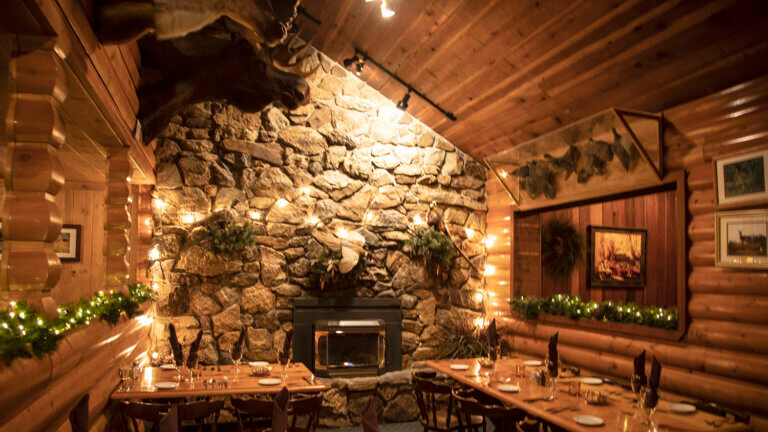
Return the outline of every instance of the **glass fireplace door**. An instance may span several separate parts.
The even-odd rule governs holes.
[[[318,320],[315,324],[315,347],[314,352],[316,373],[321,376],[377,375],[386,369],[386,333],[384,320]]]

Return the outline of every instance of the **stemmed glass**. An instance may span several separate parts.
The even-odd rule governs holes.
[[[239,346],[234,346],[231,352],[231,356],[235,367],[234,372],[235,370],[235,382],[238,378],[239,372],[239,366],[243,355],[243,351],[242,347],[238,347]]]
[[[544,365],[545,365],[547,381],[547,389],[553,397],[555,395],[557,387],[556,388],[557,382],[557,372],[556,370],[555,375],[551,374],[549,368],[549,356],[548,353],[545,357]],[[560,360],[558,356],[558,365],[561,364]]]
[[[184,366],[184,357],[183,350],[179,350],[181,351],[178,356],[174,353],[174,361],[177,368],[177,381],[181,383],[182,377],[182,370]]]
[[[656,431],[656,426],[653,421],[652,416],[656,409],[656,406],[652,407],[649,407],[644,404],[646,403],[642,403],[642,408],[645,413],[646,419],[647,420],[643,423],[650,429],[647,430],[652,431]]]
[[[287,380],[288,377],[287,370],[291,360],[291,351],[290,349],[287,351],[280,350],[278,353],[278,361],[282,367],[282,373],[280,377],[283,380]]]
[[[644,389],[643,383],[640,376],[636,374],[633,374],[630,381],[632,391],[635,396],[636,400],[635,404],[635,408],[642,409],[642,396],[644,393]]]
[[[196,355],[188,357],[186,365],[189,371],[189,382],[194,382],[195,369],[197,368],[198,364],[198,357]]]

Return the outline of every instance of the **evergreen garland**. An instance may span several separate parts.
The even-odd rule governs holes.
[[[42,357],[55,351],[65,332],[81,325],[89,325],[91,321],[98,318],[113,325],[117,323],[122,313],[131,318],[139,313],[139,305],[155,297],[145,284],[138,283],[127,286],[131,295],[127,296],[120,292],[113,292],[105,294],[101,291],[90,300],[82,299],[76,302],[61,305],[57,310],[59,315],[51,321],[47,320],[34,309],[23,302],[11,303],[12,310],[0,313],[0,359],[7,364],[18,358]]]
[[[633,324],[666,329],[677,329],[678,315],[676,308],[665,308],[653,306],[643,307],[633,303],[626,303],[609,301],[597,302],[593,301],[583,302],[579,296],[558,294],[547,299],[531,297],[519,297],[511,300],[512,309],[518,312],[523,320],[535,318],[538,314],[543,313],[577,319],[582,318],[610,322]]]

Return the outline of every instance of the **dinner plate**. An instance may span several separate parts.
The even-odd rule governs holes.
[[[520,387],[516,385],[508,384],[501,384],[498,386],[498,390],[504,392],[515,393],[520,391]]]
[[[603,384],[603,380],[599,378],[593,377],[585,377],[580,380],[582,384],[593,385],[599,385]]]
[[[177,388],[178,384],[179,383],[173,382],[157,382],[156,384],[155,382],[155,387],[159,390],[168,390]]]
[[[263,385],[269,386],[273,385],[277,385],[281,383],[281,380],[276,378],[266,378],[258,380],[258,384]]]
[[[255,367],[262,366],[269,366],[269,363],[265,361],[255,361],[253,362],[249,362],[248,365],[251,366]]]
[[[591,426],[600,426],[604,424],[604,420],[599,417],[588,415],[579,415],[574,417],[574,421],[580,425]]]
[[[526,360],[528,361],[524,361],[524,365],[529,366],[541,366],[542,364],[542,362],[537,360]]]
[[[668,406],[670,411],[675,413],[688,414],[696,412],[696,407],[694,405],[686,403],[669,403]]]
[[[165,370],[176,370],[176,366],[173,364],[162,364],[160,367],[160,369]]]
[[[469,369],[469,366],[464,364],[454,364],[450,365],[450,368],[454,370],[465,370]]]

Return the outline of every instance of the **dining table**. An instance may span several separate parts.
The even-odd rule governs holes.
[[[206,366],[195,369],[195,375],[191,380],[188,369],[181,372],[168,366],[160,367],[147,366],[141,371],[139,378],[122,381],[112,394],[111,399],[121,400],[132,399],[165,399],[216,396],[271,394],[278,393],[285,385],[290,393],[312,393],[326,391],[329,387],[315,376],[303,363],[294,363],[287,368],[287,378],[281,379],[282,366],[270,363],[271,371],[266,375],[255,376],[247,364],[238,365],[236,373],[234,365]],[[265,384],[265,379],[269,379],[270,384]],[[209,385],[213,378],[215,384]],[[226,381],[226,386],[221,384]]]
[[[649,430],[646,414],[635,406],[635,396],[626,384],[611,380],[606,381],[596,373],[581,369],[578,377],[571,372],[562,374],[557,380],[553,392],[548,385],[543,386],[532,379],[532,374],[543,370],[543,359],[521,354],[511,358],[502,358],[496,362],[495,370],[483,367],[479,359],[427,360],[426,365],[458,382],[491,396],[507,405],[521,409],[531,415],[570,431],[588,432],[598,430],[632,432],[645,432]],[[698,410],[684,414],[671,411],[670,403],[693,403],[690,399],[667,392],[662,392],[656,409],[652,416],[657,431],[684,432],[733,432],[752,431],[748,424],[738,422],[730,415],[724,417]],[[586,391],[599,392],[606,398],[603,404],[588,404],[585,397]],[[579,421],[601,419],[603,424],[589,426],[577,423],[576,416],[589,416],[590,418],[579,417]],[[551,400],[547,400],[549,396],[554,396]]]

